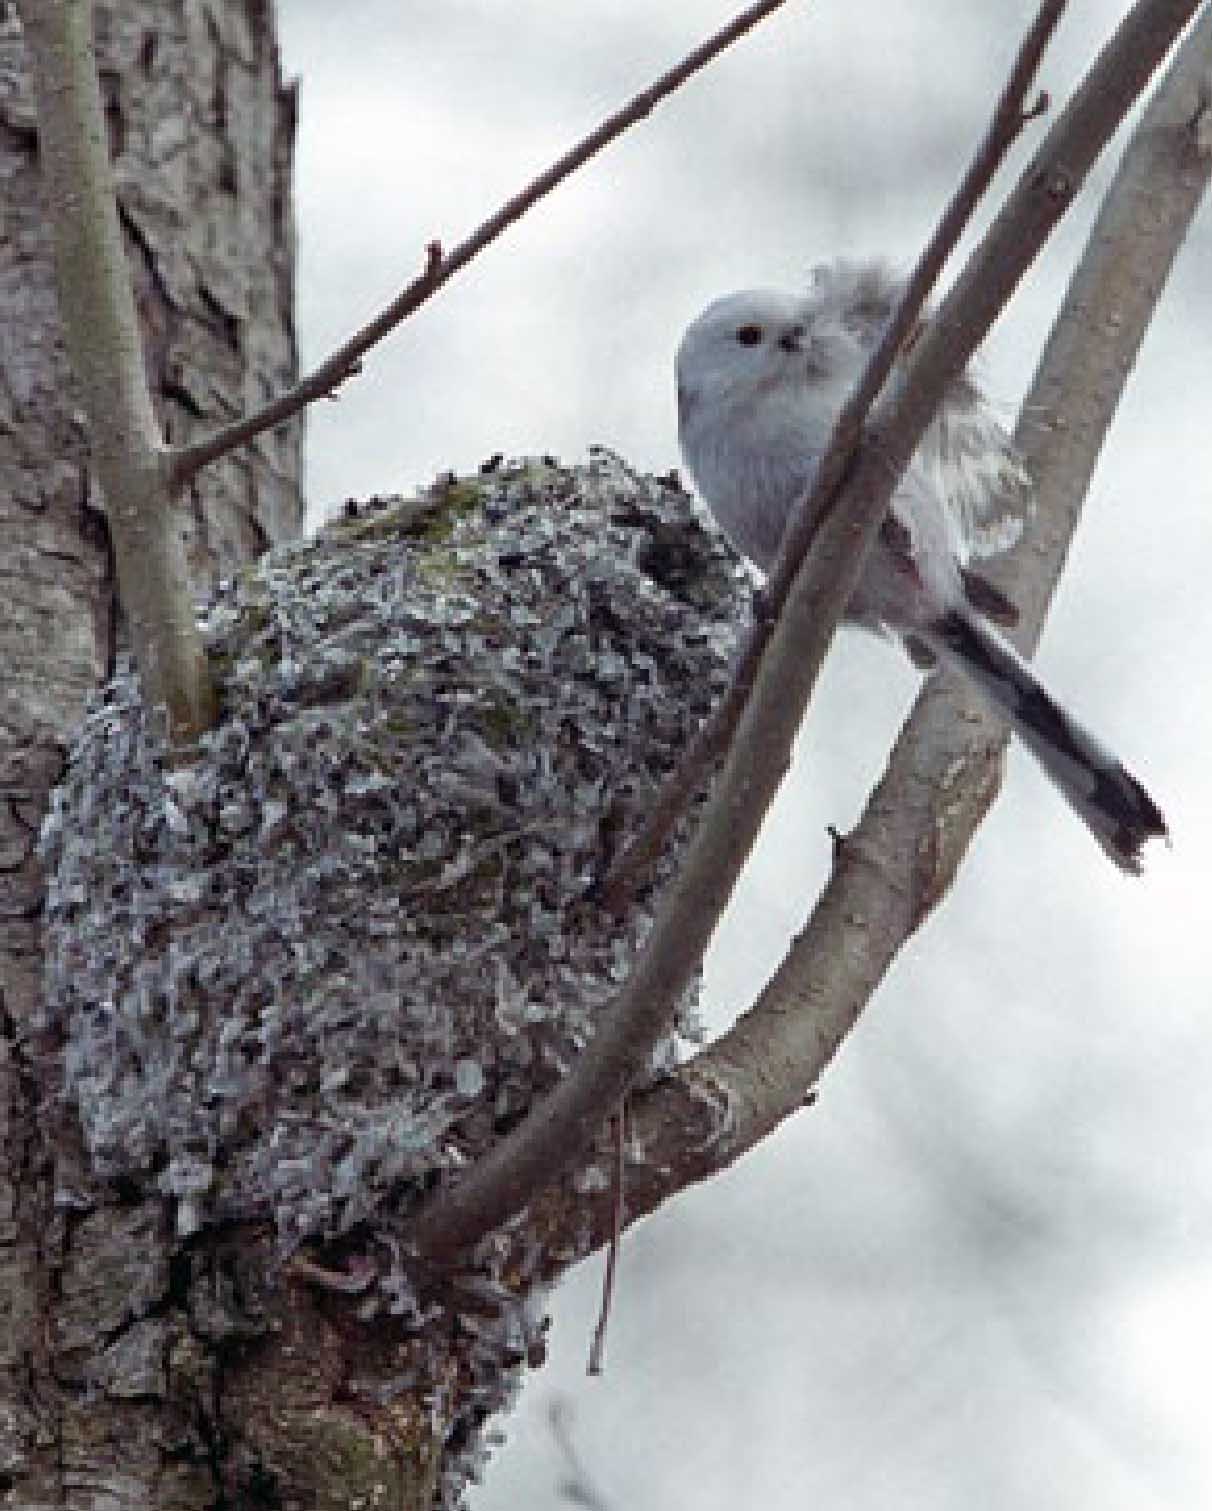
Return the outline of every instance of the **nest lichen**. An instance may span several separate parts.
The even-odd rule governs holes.
[[[354,1301],[364,1319],[392,1315],[408,1366],[356,1387],[372,1403],[408,1392],[445,1402],[439,1504],[457,1507],[493,1441],[484,1425],[511,1400],[527,1360],[541,1352],[543,1252],[523,1213],[465,1258],[440,1301],[416,1290],[406,1252],[412,1206],[482,1154],[570,1064],[650,927],[652,898],[676,862],[676,846],[624,920],[594,907],[591,886],[721,693],[745,584],[727,547],[698,524],[686,494],[597,452],[584,468],[528,463],[357,510],[313,539],[269,554],[216,594],[201,618],[223,717],[186,764],[171,758],[130,668],[119,671],[85,718],[45,826],[47,1041],[62,1052],[42,1065],[47,1081],[76,1113],[95,1176],[174,1204],[177,1244],[226,1219],[273,1222],[281,1256],[308,1240],[358,1244],[369,1287]]]
[[[171,763],[129,668],[116,675],[85,719],[46,827],[48,1019],[63,1043],[63,1080],[97,1173],[175,1198],[179,1235],[225,1219],[272,1218],[284,1248],[367,1224],[405,1237],[409,1192],[429,1191],[486,1149],[569,1064],[628,967],[651,919],[644,901],[621,923],[586,901],[589,887],[721,691],[744,587],[727,548],[698,524],[686,495],[598,452],[584,468],[529,463],[367,508],[307,541],[272,552],[221,590],[202,615],[205,640],[220,683],[223,717],[188,765]]]

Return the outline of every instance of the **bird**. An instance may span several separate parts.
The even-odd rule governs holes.
[[[971,367],[954,378],[895,491],[843,619],[861,628],[899,639],[918,667],[954,667],[1009,723],[1113,862],[1125,873],[1140,874],[1144,844],[1169,833],[1162,812],[1138,779],[1044,685],[999,629],[1012,627],[1019,615],[1013,601],[972,563],[1014,542],[1029,504],[1031,480]],[[810,487],[839,413],[902,296],[903,282],[887,261],[839,259],[815,267],[804,290],[748,288],[712,301],[685,329],[676,357],[679,442],[685,462],[705,504],[732,545],[762,572],[771,570],[791,509]],[[903,382],[905,347],[890,374],[889,384]]]

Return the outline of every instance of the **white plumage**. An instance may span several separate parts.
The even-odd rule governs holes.
[[[956,378],[895,492],[887,519],[847,610],[846,619],[867,629],[899,635],[919,666],[941,659],[958,668],[1006,716],[1108,854],[1124,871],[1140,872],[1140,850],[1149,838],[1167,834],[1163,817],[1145,789],[1097,739],[1065,712],[991,622],[1014,623],[1015,606],[970,564],[973,558],[1007,547],[1017,536],[1030,496],[1028,482],[1006,432],[970,372]],[[685,458],[706,503],[733,544],[765,572],[774,560],[789,511],[810,485],[842,404],[901,295],[900,283],[882,262],[837,261],[816,269],[806,293],[761,289],[738,292],[712,303],[685,332],[677,357],[679,432]]]

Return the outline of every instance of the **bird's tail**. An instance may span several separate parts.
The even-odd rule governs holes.
[[[1141,873],[1141,848],[1150,838],[1168,835],[1162,813],[1138,780],[1092,735],[1065,712],[1039,682],[1028,663],[993,629],[961,609],[952,609],[932,626],[927,639],[940,656],[959,670],[1002,712],[1112,860],[1127,873]]]

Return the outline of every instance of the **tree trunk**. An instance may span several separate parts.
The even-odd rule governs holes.
[[[42,881],[34,850],[48,792],[62,769],[65,745],[92,689],[109,673],[121,634],[104,514],[93,483],[56,309],[50,240],[40,201],[37,135],[17,19],[0,21],[0,161],[4,177],[0,269],[5,293],[0,398],[0,667],[0,1298],[0,1497],[9,1505],[152,1507],[214,1504],[215,1486],[196,1421],[169,1433],[160,1405],[170,1378],[187,1376],[201,1404],[215,1387],[187,1333],[160,1314],[176,1284],[159,1204],[116,1205],[114,1191],[95,1188],[76,1150],[72,1121],[46,1095],[57,1046],[40,1031]],[[98,11],[98,41],[108,128],[152,388],[167,437],[182,440],[244,411],[295,377],[291,179],[295,95],[280,78],[272,10],[231,0],[127,1]],[[198,589],[299,528],[301,428],[295,423],[204,472],[181,506],[181,527]]]

